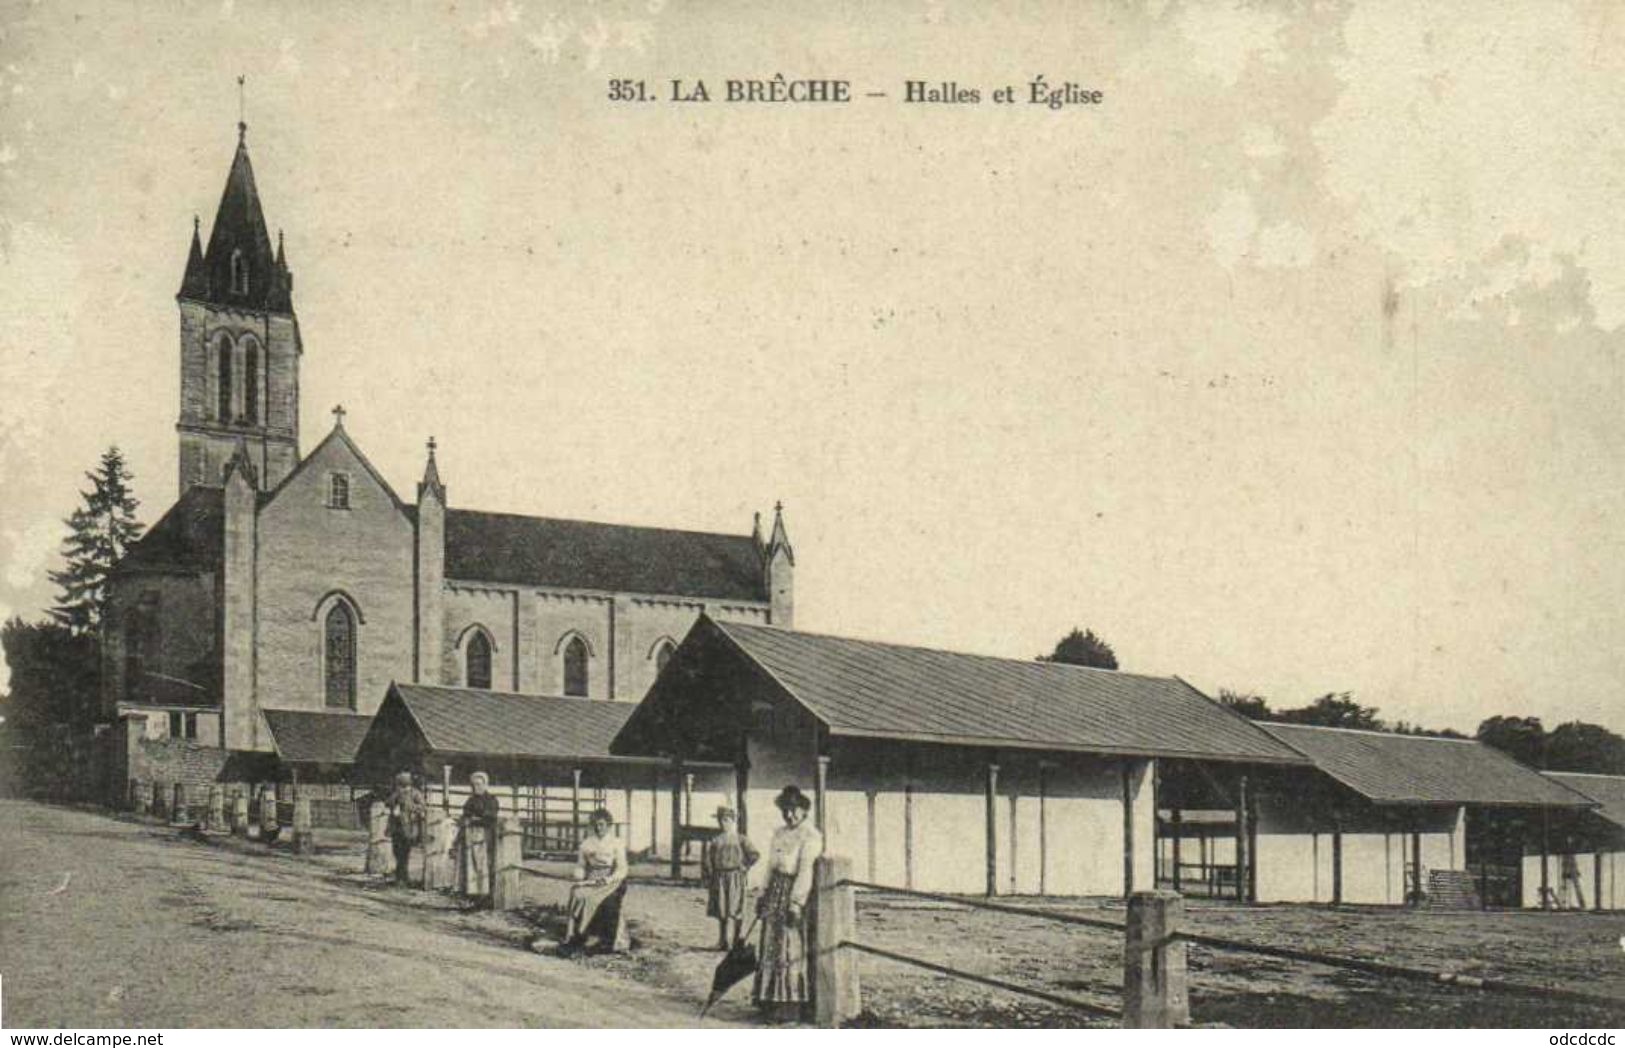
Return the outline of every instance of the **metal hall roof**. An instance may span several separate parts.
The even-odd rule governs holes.
[[[267,709],[262,711],[270,729],[277,754],[284,761],[302,763],[351,764],[361,743],[373,719],[369,716],[345,713]]]
[[[433,751],[542,759],[552,758],[610,759],[609,744],[636,707],[633,703],[499,692],[478,689],[395,683],[385,701],[400,701]]]
[[[1318,769],[1378,804],[1471,804],[1499,806],[1584,808],[1592,804],[1588,798],[1476,740],[1261,722],[1259,727],[1312,760]]]
[[[1580,792],[1600,805],[1595,814],[1621,827],[1625,827],[1625,776],[1570,772],[1545,772],[1546,776],[1573,790]]]
[[[852,639],[706,619],[836,735],[1020,748],[1305,765],[1305,758],[1177,678],[1150,676],[1052,663],[1001,658]]]

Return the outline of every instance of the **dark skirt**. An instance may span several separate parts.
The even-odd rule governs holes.
[[[789,912],[794,882],[793,875],[776,871],[770,877],[761,901],[761,931],[758,968],[753,986],[752,997],[757,1004],[799,1004],[809,1000],[804,929],[801,923],[791,921]]]

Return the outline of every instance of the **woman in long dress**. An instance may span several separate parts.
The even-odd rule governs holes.
[[[623,907],[628,862],[624,843],[613,835],[614,817],[605,809],[599,809],[591,816],[591,833],[580,846],[574,884],[569,897],[569,921],[564,947],[566,953],[588,949],[622,952],[629,948],[629,938]]]
[[[775,802],[785,824],[774,832],[766,862],[766,885],[756,907],[762,924],[759,951],[759,964],[753,987],[753,1000],[764,1013],[780,1020],[795,1020],[809,999],[804,911],[813,886],[814,866],[823,849],[822,835],[808,820],[812,802],[793,784],[780,792]]]

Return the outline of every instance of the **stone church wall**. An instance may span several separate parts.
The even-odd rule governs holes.
[[[360,619],[357,626],[356,712],[370,714],[379,706],[391,680],[411,680],[413,649],[413,534],[408,520],[341,441],[328,441],[259,515],[258,669],[256,691],[260,708],[324,709],[323,628],[329,602],[342,596],[353,602]],[[334,509],[327,506],[329,478],[336,471],[349,477],[349,509]]]

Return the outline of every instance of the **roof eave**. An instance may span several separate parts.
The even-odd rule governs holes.
[[[1092,745],[1007,738],[895,731],[834,725],[827,725],[830,737],[872,739],[1005,749],[1092,754],[1104,756],[1177,759],[1242,764],[1263,764],[1285,767],[1314,767],[1308,759],[1282,755],[1277,756],[1205,753],[1179,750],[1124,746]]]

